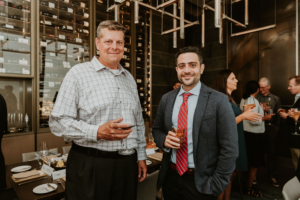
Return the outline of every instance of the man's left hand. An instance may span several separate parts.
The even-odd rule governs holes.
[[[138,162],[138,181],[141,182],[146,178],[147,174],[147,169],[146,162],[145,160],[141,160],[139,161]]]

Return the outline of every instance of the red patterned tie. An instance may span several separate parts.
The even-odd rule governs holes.
[[[191,93],[185,94],[187,93],[183,93],[183,102],[180,108],[178,118],[178,128],[186,129],[185,130],[185,140],[183,145],[178,151],[177,149],[176,160],[176,167],[181,177],[188,169],[188,148],[187,129],[187,120],[188,112],[187,103],[188,97],[192,95]]]

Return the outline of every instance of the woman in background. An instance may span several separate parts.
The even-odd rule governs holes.
[[[243,112],[235,102],[231,95],[233,91],[237,89],[237,84],[238,80],[236,78],[234,74],[231,70],[226,69],[219,72],[215,79],[214,85],[214,89],[215,89],[227,95],[232,106],[232,108],[235,114],[238,133],[239,151],[239,156],[236,161],[236,168],[231,177],[230,182],[228,186],[225,190],[218,198],[218,200],[230,200],[230,198],[232,183],[238,171],[248,171],[248,166],[246,148],[244,136],[244,130],[242,121],[246,119],[255,122],[261,120],[261,114],[251,112],[255,109],[248,109],[247,111]],[[254,193],[254,191],[250,191],[250,194]]]
[[[254,81],[249,81],[246,85],[246,89],[244,95],[243,93],[243,98],[240,103],[240,108],[246,110],[254,107],[254,110],[251,112],[259,113],[264,117],[256,122],[248,120],[243,120],[244,131],[249,168],[248,175],[247,186],[247,190],[248,194],[252,194],[252,196],[258,197],[262,196],[259,191],[252,188],[253,181],[256,175],[257,169],[261,166],[265,166],[264,149],[264,139],[263,134],[265,131],[265,125],[263,121],[272,119],[270,118],[275,114],[269,115],[264,115],[264,110],[258,101],[255,97],[259,92],[260,87],[258,82],[253,80]]]
[[[1,145],[3,136],[3,134],[5,134],[7,130],[7,110],[6,103],[2,95],[0,93],[0,191],[4,190],[7,186],[6,185],[6,177],[5,164],[4,157],[2,151]]]

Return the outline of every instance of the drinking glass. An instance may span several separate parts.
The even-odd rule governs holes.
[[[253,101],[252,103],[251,100],[253,99],[249,98],[245,101],[245,104],[244,111],[248,111],[246,110],[252,109],[256,107],[254,100]]]
[[[172,127],[172,133],[173,131],[176,135],[175,137],[179,138],[180,140],[180,148],[183,147],[185,140],[185,129],[183,128],[179,128],[175,126]]]
[[[47,142],[43,141],[40,143],[39,152],[39,153],[43,158],[47,156],[49,152],[47,146]]]
[[[293,116],[295,123],[295,133],[291,134],[294,135],[300,135],[300,134],[297,133],[297,122],[299,118],[300,114],[300,110],[299,112],[297,108],[294,108],[293,111]]]
[[[123,119],[124,120],[120,123],[125,123],[129,124],[129,128],[131,128],[137,125],[136,118],[136,114],[135,116],[134,110],[130,109],[122,109],[120,114]],[[118,151],[119,154],[124,155],[129,155],[134,153],[135,152],[134,149],[127,149],[127,141],[128,140],[124,139],[122,140],[122,144],[125,144],[124,149]]]

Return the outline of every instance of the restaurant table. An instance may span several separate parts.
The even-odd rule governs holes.
[[[38,170],[42,169],[41,168],[41,167],[38,162],[38,161],[34,160],[34,161],[23,162],[21,163],[9,165],[6,166],[6,175],[19,199],[20,200],[45,200],[60,199],[64,197],[64,191],[65,191],[60,184],[59,184],[54,180],[50,176],[46,175],[47,178],[40,180],[34,181],[23,185],[19,185],[19,184],[14,182],[11,177],[13,173],[11,171],[12,168],[23,165],[29,165],[33,168],[32,169],[36,168]],[[54,183],[58,186],[57,190],[46,194],[37,194],[33,193],[33,189],[37,186],[46,183]],[[152,161],[152,164],[147,166],[148,170],[147,174],[150,174],[159,169],[162,161],[158,161],[153,159],[147,158]]]

